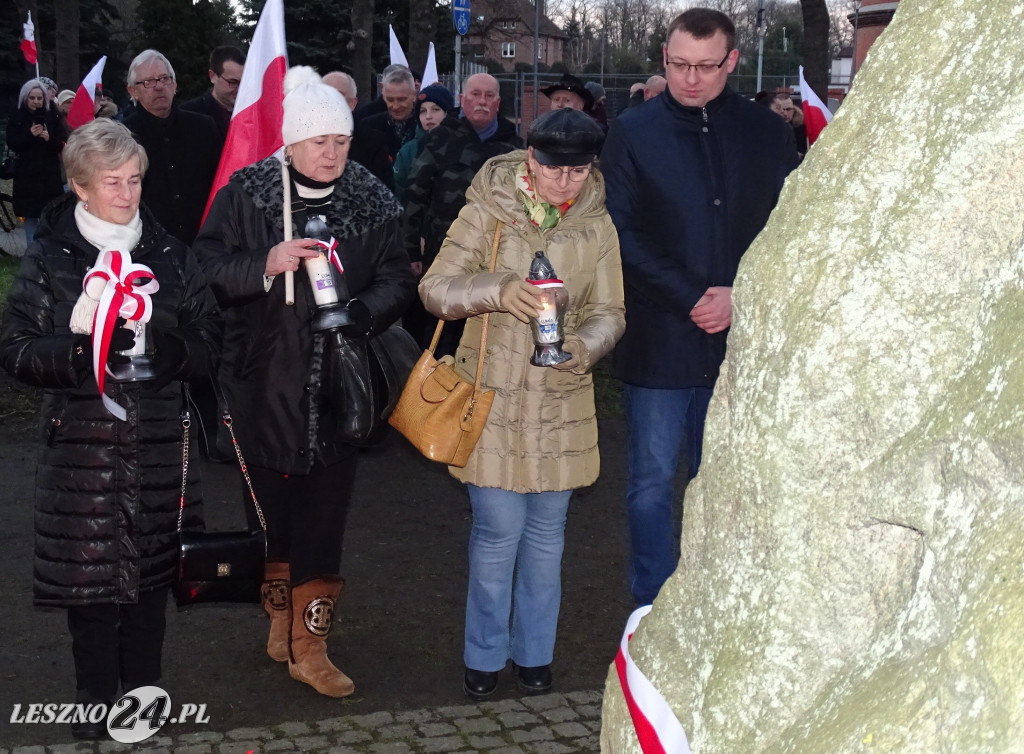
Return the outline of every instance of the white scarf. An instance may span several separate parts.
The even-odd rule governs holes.
[[[142,221],[138,210],[130,221],[124,225],[108,222],[88,212],[80,200],[76,205],[74,215],[77,227],[84,238],[101,252],[111,250],[129,252],[136,247],[141,237],[142,229]],[[100,295],[93,297],[83,290],[73,310],[70,321],[70,328],[74,333],[91,334]]]

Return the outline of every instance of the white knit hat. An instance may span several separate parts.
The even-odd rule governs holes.
[[[297,66],[288,70],[284,79],[284,91],[282,136],[286,146],[317,136],[336,134],[351,136],[353,129],[353,120],[350,108],[342,95],[336,89],[322,83],[321,77],[309,66]]]

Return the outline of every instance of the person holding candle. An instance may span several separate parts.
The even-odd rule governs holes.
[[[271,620],[267,650],[273,660],[288,663],[290,675],[329,697],[353,694],[355,684],[327,658],[326,639],[344,583],[340,575],[343,535],[359,450],[337,438],[341,404],[332,396],[332,370],[342,368],[336,358],[344,337],[364,337],[381,332],[397,321],[415,294],[415,282],[398,234],[401,206],[388,189],[363,166],[347,160],[353,126],[352,114],[343,96],[307,67],[296,67],[286,73],[283,123],[284,165],[275,155],[238,171],[217,194],[194,247],[226,317],[225,349],[219,379],[266,518],[268,544],[264,608]],[[294,279],[290,298],[287,277]]]
[[[34,600],[37,606],[67,608],[79,702],[110,705],[124,691],[159,683],[167,597],[178,558],[178,519],[182,478],[183,389],[179,382],[207,377],[218,354],[221,330],[215,300],[190,249],[164,230],[140,201],[142,180],[147,167],[147,154],[122,124],[100,118],[73,131],[63,154],[71,191],[45,209],[36,239],[29,247],[10,292],[0,334],[0,355],[4,368],[21,382],[42,388],[41,438],[36,477]],[[136,343],[135,327],[144,322],[153,378],[142,382],[103,381],[105,366],[121,366]],[[199,524],[199,472],[190,465],[183,517],[186,528]],[[72,721],[75,738],[100,738],[106,735],[105,719]],[[105,322],[113,328],[109,339],[103,336]]]
[[[473,514],[464,649],[464,690],[472,699],[485,699],[496,691],[500,673],[510,659],[515,665],[518,685],[525,693],[544,693],[552,687],[551,668],[561,594],[560,573],[566,515],[572,490],[592,484],[598,476],[599,460],[591,367],[613,347],[625,328],[619,241],[604,205],[604,182],[594,163],[604,140],[603,130],[592,118],[574,108],[548,111],[529,126],[526,149],[487,160],[467,193],[467,204],[450,229],[438,255],[418,287],[427,311],[445,320],[467,319],[454,364],[472,382],[479,358],[484,358],[482,388],[497,391],[485,428],[465,468],[449,468],[453,476],[467,484]],[[571,357],[553,366],[531,366],[535,345],[530,322],[541,313],[541,285],[560,282],[568,296],[561,349]],[[542,252],[559,279],[527,282],[537,252]],[[479,354],[482,314],[490,312],[486,356]],[[491,247],[501,221],[495,272],[489,272]]]

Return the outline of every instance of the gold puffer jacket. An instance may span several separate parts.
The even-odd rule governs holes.
[[[490,312],[482,385],[497,392],[482,436],[465,468],[450,467],[451,474],[463,482],[524,493],[573,489],[593,484],[600,470],[591,366],[613,348],[625,328],[621,265],[617,233],[605,208],[604,182],[598,170],[592,170],[577,199],[555,227],[542,231],[530,223],[515,189],[515,168],[527,158],[524,150],[490,159],[479,171],[467,193],[467,203],[451,227],[438,256],[421,282],[418,290],[427,310],[446,320],[469,318],[454,361],[459,372],[471,382],[476,376],[483,313]],[[566,339],[582,343],[580,366],[569,372],[529,364],[534,349],[530,326],[499,310],[500,289],[507,280],[526,277],[536,251],[544,251],[569,294],[570,304],[565,319]],[[492,242],[498,219],[503,223],[494,274],[488,272]]]

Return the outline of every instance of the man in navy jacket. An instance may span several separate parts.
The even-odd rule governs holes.
[[[627,329],[615,352],[613,370],[623,382],[629,437],[628,515],[631,538],[630,587],[636,604],[650,604],[677,564],[673,503],[676,468],[681,449],[685,448],[690,479],[699,468],[705,414],[724,354],[731,317],[731,288],[741,256],[767,221],[787,174],[798,164],[792,130],[770,111],[740,97],[725,85],[738,60],[733,22],[719,11],[697,8],[683,13],[672,22],[663,52],[668,86],[660,96],[622,113],[610,129],[600,165],[607,185],[607,206],[620,236],[625,292]]]

